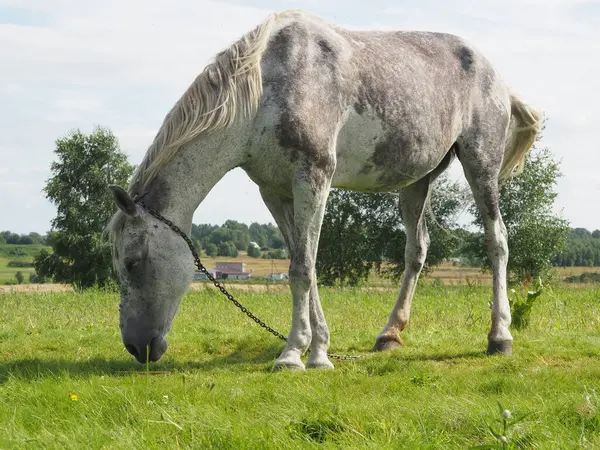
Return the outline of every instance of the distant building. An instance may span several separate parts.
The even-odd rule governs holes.
[[[227,279],[237,279],[235,280],[244,279],[249,279],[252,273],[246,271],[245,263],[231,262],[216,262],[216,268],[207,270],[216,279],[224,280]],[[196,271],[194,277],[195,280],[203,280],[207,279],[206,275],[202,272]]]
[[[289,279],[289,277],[287,273],[271,273],[265,277],[269,280],[285,280]]]
[[[207,280],[208,278],[203,272],[196,270],[194,273],[194,280]],[[217,277],[216,270],[214,269],[207,269],[207,270],[212,276],[216,278]]]
[[[218,262],[217,261],[215,270],[220,271],[226,270],[233,271],[241,272],[242,273],[246,271],[245,263],[239,262]]]

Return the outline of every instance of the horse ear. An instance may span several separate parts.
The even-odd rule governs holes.
[[[133,200],[127,192],[118,185],[109,185],[109,188],[113,194],[115,201],[117,205],[123,212],[129,216],[134,217],[138,214],[136,206]]]

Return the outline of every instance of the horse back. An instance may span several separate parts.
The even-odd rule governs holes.
[[[493,67],[478,51],[462,38],[450,34],[413,31],[354,31],[333,26],[316,17],[299,15],[280,24],[273,32],[262,62],[264,93],[262,107],[268,114],[276,142],[291,160],[307,159],[323,167],[335,166],[334,186],[361,190],[383,190],[400,187],[413,182],[437,167],[459,136],[474,125],[472,121],[495,114],[506,114],[510,109],[506,89]]]

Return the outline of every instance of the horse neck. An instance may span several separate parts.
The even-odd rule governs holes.
[[[202,136],[184,145],[170,161],[167,165],[158,171],[156,176],[148,185],[144,199],[146,204],[157,211],[177,225],[184,231],[190,232],[194,212],[210,191],[229,171],[243,163],[243,148],[244,124],[234,124],[228,129],[216,131],[206,136]]]

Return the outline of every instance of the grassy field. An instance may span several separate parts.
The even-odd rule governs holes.
[[[35,256],[44,248],[50,250],[49,247],[38,245],[22,245],[0,244],[0,285],[10,282],[16,282],[15,275],[17,271],[21,271],[25,276],[25,282],[29,281],[29,274],[34,272],[34,268],[22,268],[8,267],[9,261],[15,261],[32,262]],[[287,272],[289,264],[289,260],[274,260],[248,257],[245,252],[240,252],[239,258],[219,257],[210,257],[203,256],[202,261],[205,266],[210,269],[215,267],[217,262],[229,261],[245,263],[247,270],[252,272],[252,278],[265,278],[269,273],[276,272]]]
[[[283,345],[232,307],[214,288],[201,288],[186,295],[169,337],[169,350],[161,361],[146,367],[138,365],[122,348],[118,328],[118,296],[111,293],[0,294],[0,449],[161,448],[353,448],[462,449],[494,441],[486,426],[498,417],[497,400],[515,416],[530,414],[512,429],[520,448],[557,449],[600,448],[600,289],[561,287],[545,292],[533,312],[530,329],[516,332],[513,357],[486,357],[484,353],[489,320],[489,287],[438,287],[422,285],[417,291],[411,324],[404,335],[405,347],[391,354],[368,354],[375,336],[385,321],[396,292],[322,289],[322,300],[332,334],[332,352],[364,355],[360,360],[335,362],[336,370],[329,372],[272,372],[272,365]],[[236,291],[241,302],[282,332],[288,331],[291,307],[288,292],[258,293]]]
[[[41,245],[22,245],[0,244],[0,285],[10,282],[16,282],[15,276],[18,270],[23,273],[25,282],[28,282],[30,274],[35,272],[33,268],[9,267],[9,261],[15,261],[31,263],[35,256],[44,248],[48,249],[49,248]]]
[[[15,282],[15,273],[20,270],[25,276],[25,284],[29,279],[29,274],[34,272],[33,268],[22,268],[8,267],[8,261],[22,261],[31,262],[43,247],[50,251],[49,247],[34,245],[11,245],[5,244],[0,246],[0,285]],[[231,261],[245,263],[247,271],[252,273],[250,282],[262,282],[269,273],[287,272],[290,260],[276,260],[248,257],[244,251],[236,258],[222,257],[212,257],[202,256],[202,263],[209,269],[214,268],[217,262]],[[454,266],[450,263],[444,263],[434,268],[428,275],[428,279],[436,279],[445,285],[481,284],[486,285],[491,283],[491,277],[488,273],[484,273],[478,268]],[[579,275],[586,272],[600,273],[600,267],[564,267],[566,268],[555,268],[558,279],[563,280],[570,275]],[[374,274],[369,278],[369,284],[373,285],[393,287],[398,284]]]

